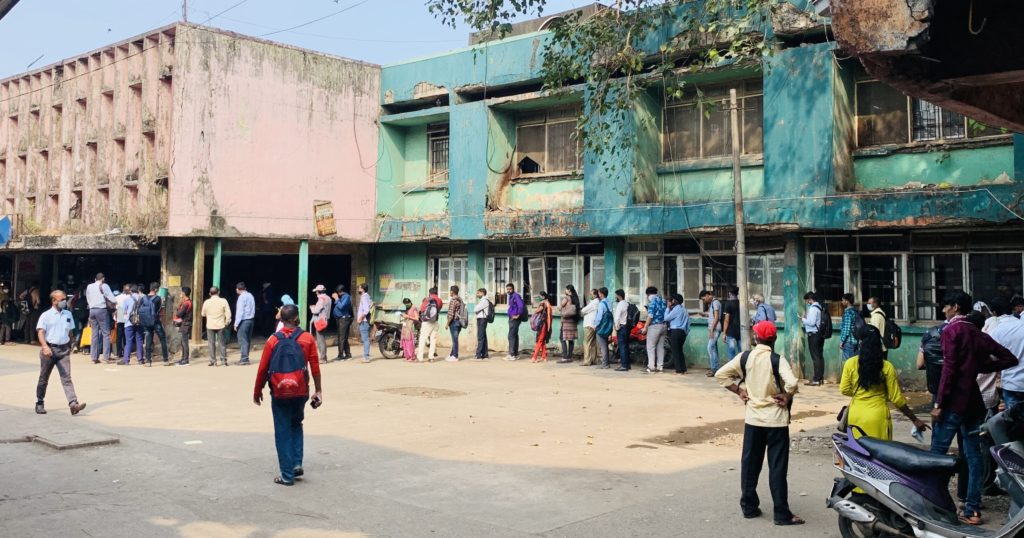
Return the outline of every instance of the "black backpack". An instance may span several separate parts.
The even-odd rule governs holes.
[[[819,304],[814,306],[819,309],[820,313],[817,334],[824,339],[828,339],[832,337],[833,331],[833,327],[831,315],[825,312],[822,306]]]
[[[636,305],[630,303],[627,308],[627,316],[626,325],[629,330],[631,330],[639,323],[640,319],[640,312]]]
[[[885,333],[883,337],[883,343],[887,349],[898,349],[902,342],[902,329],[892,319],[885,315]]]
[[[486,313],[486,320],[488,324],[494,323],[495,317],[495,305],[493,301],[488,301],[488,305]]]
[[[773,376],[779,393],[785,393],[784,387],[780,373],[780,368],[781,356],[773,351],[770,357]],[[737,386],[744,383],[747,374],[746,365],[751,351],[746,351],[741,354],[740,362],[741,374],[741,378]],[[791,410],[794,398],[790,397],[787,410]]]
[[[420,322],[434,322],[438,321],[439,315],[439,308],[436,302],[433,298],[428,298],[426,307],[420,313]]]
[[[928,391],[933,394],[937,394],[942,371],[944,357],[941,346],[941,333],[945,326],[945,324],[930,327],[922,338],[921,350],[925,358],[925,368]]]

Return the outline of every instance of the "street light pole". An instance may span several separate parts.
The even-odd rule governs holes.
[[[745,304],[749,300],[747,279],[748,275],[745,240],[744,214],[740,154],[739,108],[736,89],[732,88],[730,92],[730,117],[732,152],[732,162],[734,193],[734,207],[736,238],[737,279],[739,308],[739,321],[741,329],[740,345],[743,351],[748,351],[750,347],[750,331],[749,312]]]

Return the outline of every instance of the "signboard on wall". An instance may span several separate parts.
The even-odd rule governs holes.
[[[314,219],[317,235],[321,237],[329,236],[333,236],[337,234],[336,224],[333,212],[333,204],[329,201],[317,201],[314,205]]]

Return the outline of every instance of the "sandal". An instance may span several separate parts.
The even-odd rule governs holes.
[[[287,486],[293,486],[295,482],[289,482],[285,481],[279,476],[274,478],[274,483],[277,484]]]
[[[777,526],[785,526],[802,525],[806,522],[801,518],[794,515],[791,519],[782,521],[776,521],[773,523]]]
[[[972,515],[968,515],[963,511],[958,514],[959,521],[964,524],[974,526],[979,526],[983,524],[980,512],[976,512]]]

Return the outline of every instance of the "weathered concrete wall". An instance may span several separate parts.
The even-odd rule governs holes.
[[[183,26],[176,49],[177,65],[173,126],[174,152],[170,183],[170,219],[167,232],[172,235],[198,234],[224,236],[287,237],[314,237],[313,206],[315,201],[332,201],[339,239],[371,241],[375,234],[375,167],[378,157],[378,137],[375,123],[378,113],[379,67],[194,26]]]
[[[24,235],[68,235],[117,232],[154,239],[166,226],[167,184],[170,139],[171,89],[174,83],[174,53],[175,27],[164,27],[0,82],[0,107],[6,118],[0,125],[0,211],[22,217]],[[79,248],[91,248],[86,240]]]
[[[854,167],[857,189],[868,190],[927,185],[970,186],[1012,182],[1014,160],[1012,146],[983,147],[985,148],[937,150],[921,152],[856,157]]]

